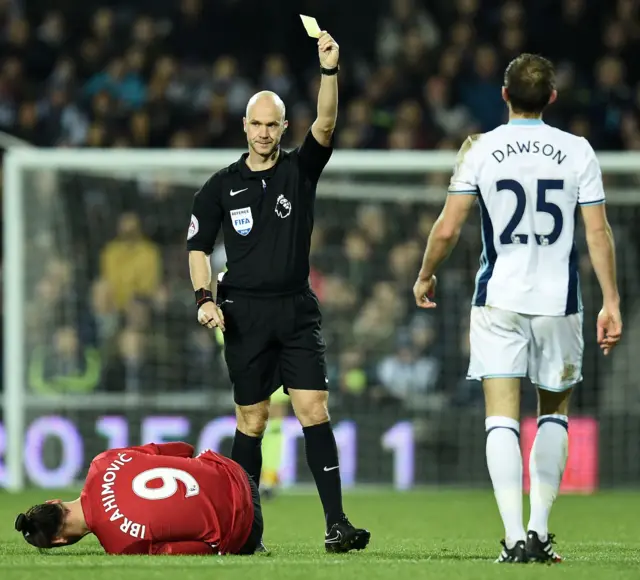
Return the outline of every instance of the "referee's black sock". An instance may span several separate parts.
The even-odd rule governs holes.
[[[231,452],[231,459],[241,465],[254,481],[259,487],[262,467],[262,451],[261,449],[262,437],[253,437],[245,434],[236,429]]]
[[[307,462],[315,480],[325,514],[327,529],[340,520],[344,514],[343,512],[341,482],[339,466],[338,452],[334,435],[330,422],[320,424],[303,428]]]

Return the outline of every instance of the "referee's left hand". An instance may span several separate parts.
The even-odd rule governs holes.
[[[338,66],[339,58],[339,46],[335,40],[326,31],[322,31],[318,40],[318,46],[320,65],[324,68],[330,69]]]
[[[224,321],[224,317],[221,309],[213,302],[205,302],[198,310],[197,314],[199,323],[204,326],[211,329],[218,327],[224,332],[225,328]]]
[[[432,275],[429,279],[422,279],[418,278],[413,289],[414,296],[418,307],[427,309],[436,308],[436,303],[431,300],[434,296],[437,283],[436,275]]]

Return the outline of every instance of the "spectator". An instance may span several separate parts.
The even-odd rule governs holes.
[[[462,99],[473,117],[478,121],[481,131],[488,131],[505,121],[506,111],[501,95],[501,81],[496,52],[492,47],[485,45],[477,50],[474,61],[474,70],[470,80],[464,83],[462,89]]]
[[[32,353],[28,371],[30,387],[39,394],[48,395],[67,393],[87,393],[95,390],[98,385],[101,371],[101,360],[100,355],[94,347],[82,346],[76,330],[68,326],[61,326],[54,331],[51,345],[46,344],[36,347]]]
[[[402,401],[407,408],[423,407],[427,403],[429,396],[435,394],[439,370],[439,362],[433,357],[420,355],[416,347],[408,333],[400,333],[397,340],[396,353],[382,359],[378,372],[378,377],[385,394]]]
[[[266,90],[270,90],[281,96],[285,102],[290,102],[294,95],[293,93],[294,83],[288,70],[288,66],[283,56],[278,54],[268,55],[264,63],[261,79],[261,84]]]
[[[402,49],[403,41],[409,29],[415,29],[415,34],[424,40],[426,47],[430,49],[435,48],[439,41],[440,34],[437,26],[427,11],[421,7],[413,0],[390,0],[390,13],[380,19],[378,37],[378,54],[381,61],[387,63],[392,63],[398,58]]]
[[[48,50],[55,54],[62,50],[68,38],[64,16],[61,11],[52,11],[47,13],[37,30],[36,36],[39,42]]]
[[[156,245],[143,236],[138,216],[132,213],[124,213],[119,220],[117,237],[106,244],[101,254],[101,277],[108,285],[117,309],[124,310],[135,297],[150,297],[158,286],[160,278],[160,254]]]
[[[620,132],[623,113],[631,104],[631,92],[626,83],[626,72],[624,64],[619,58],[609,56],[597,61],[595,69],[596,87],[593,95],[590,116],[597,124],[600,129],[599,140],[605,149],[619,149],[622,145]]]
[[[244,115],[247,102],[255,90],[240,74],[237,61],[232,56],[221,56],[216,61],[213,66],[211,79],[205,82],[198,91],[195,98],[196,105],[202,108],[206,107],[214,95],[220,95],[225,96],[230,115],[240,116]]]
[[[88,322],[90,326],[85,333],[87,342],[97,345],[105,345],[111,342],[118,329],[119,323],[119,316],[113,298],[109,284],[104,280],[99,280],[92,286],[92,299],[91,310],[93,315],[91,320]]]
[[[76,103],[71,100],[69,93],[61,82],[60,87],[51,89],[48,100],[42,102],[40,106],[44,116],[44,123],[43,132],[46,137],[47,141],[62,146],[77,147],[86,144],[89,125],[87,117]]]
[[[433,76],[425,83],[423,95],[424,103],[431,116],[437,128],[442,134],[455,136],[462,141],[469,134],[479,131],[479,128],[475,128],[468,110],[462,104],[454,104],[451,92],[451,84],[443,77],[437,76]]]
[[[355,399],[360,399],[367,390],[369,382],[369,378],[365,369],[365,358],[362,351],[355,350],[346,350],[341,354],[338,372],[338,381],[339,388],[342,394]]]
[[[147,356],[148,344],[146,336],[142,332],[129,329],[124,329],[117,335],[115,343],[115,351],[111,356],[105,370],[102,380],[105,389],[112,392],[122,392],[132,395],[140,395],[146,392],[152,392],[158,388],[154,380],[155,371],[152,359]]]
[[[85,87],[84,92],[88,97],[92,97],[97,94],[104,93],[117,100],[125,106],[135,109],[140,107],[145,101],[146,95],[146,91],[138,72],[129,68],[123,59],[117,58],[110,62],[106,70],[95,75],[91,78]]]

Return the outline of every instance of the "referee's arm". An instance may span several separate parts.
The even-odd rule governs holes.
[[[211,284],[212,282],[212,276],[209,258],[209,254],[202,251],[195,250],[189,252],[189,265],[190,275],[194,291],[199,289],[203,289],[213,291]]]
[[[221,310],[216,306],[213,295],[211,267],[209,257],[213,250],[216,238],[222,224],[222,211],[219,199],[220,187],[214,176],[204,184],[194,197],[191,219],[188,234],[187,248],[189,252],[189,269],[196,300],[198,321],[204,326],[211,328],[219,327],[224,331],[224,320]]]
[[[311,128],[313,136],[318,143],[324,147],[330,147],[337,121],[338,105],[338,75],[326,75],[322,74],[318,96],[317,109],[317,116]]]
[[[318,40],[319,59],[322,73],[317,105],[317,116],[311,127],[311,136],[307,136],[299,149],[299,157],[301,165],[309,179],[313,182],[317,182],[332,153],[333,147],[333,136],[337,121],[338,107],[338,74],[339,49],[338,45],[330,35],[324,32]]]

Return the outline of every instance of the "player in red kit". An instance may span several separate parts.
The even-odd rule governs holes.
[[[251,554],[262,550],[263,521],[258,490],[241,466],[229,459],[211,451],[206,451],[192,459],[194,448],[189,444],[178,442],[110,450],[99,455],[92,461],[80,498],[70,502],[54,500],[32,507],[28,512],[17,517],[15,526],[29,543],[39,548],[50,548],[71,545],[90,533],[95,534],[105,551],[110,554],[151,554],[168,555]]]

